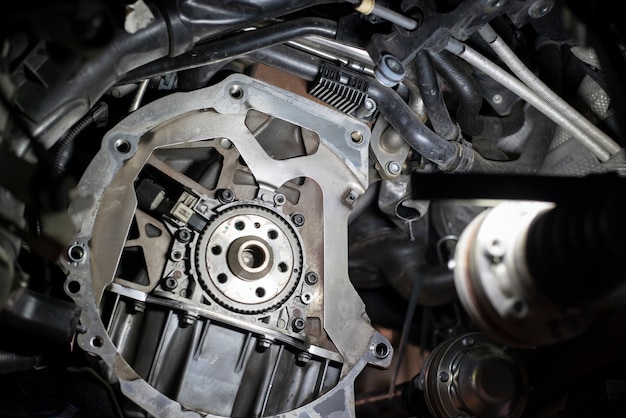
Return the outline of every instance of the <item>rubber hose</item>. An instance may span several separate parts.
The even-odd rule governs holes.
[[[457,139],[459,134],[457,126],[452,120],[445,103],[439,86],[436,73],[428,53],[422,50],[418,52],[413,62],[418,87],[425,106],[431,124],[435,132],[447,140]]]

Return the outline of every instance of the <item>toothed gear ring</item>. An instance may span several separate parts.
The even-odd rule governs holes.
[[[303,255],[300,240],[295,230],[284,217],[272,209],[252,204],[240,204],[227,208],[215,215],[201,237],[196,256],[196,266],[200,284],[213,300],[228,309],[242,313],[261,313],[277,307],[284,303],[294,291],[302,273]]]

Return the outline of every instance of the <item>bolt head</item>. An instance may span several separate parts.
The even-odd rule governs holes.
[[[297,364],[302,365],[304,365],[308,363],[311,359],[312,358],[310,354],[306,352],[301,352],[303,353],[299,353],[296,357],[296,360]]]
[[[192,315],[188,314],[185,314],[181,316],[180,321],[180,326],[183,328],[189,327],[194,325],[196,321],[196,317]]]
[[[449,373],[448,373],[444,371],[440,372],[438,377],[440,382],[441,382],[445,383],[449,381],[450,375],[449,377]]]
[[[279,193],[274,196],[274,203],[278,205],[282,205],[285,203],[286,199],[284,195]]]
[[[217,194],[218,200],[222,203],[228,203],[233,201],[234,199],[234,193],[229,189],[220,189]]]
[[[303,226],[305,222],[305,218],[302,214],[296,213],[291,216],[292,223],[293,222],[296,227],[301,227]]]
[[[399,175],[402,169],[402,168],[401,164],[396,161],[390,161],[387,165],[387,170],[389,174],[394,176]]]
[[[259,350],[264,351],[271,347],[272,343],[271,340],[270,340],[266,338],[260,338],[257,342],[257,348],[258,346]]]
[[[305,274],[305,282],[310,285],[314,285],[318,283],[319,280],[319,276],[314,272],[310,271]]]
[[[300,332],[303,330],[304,330],[306,324],[303,318],[297,317],[292,321],[292,328],[294,332]]]
[[[181,229],[177,231],[176,235],[176,239],[182,243],[186,243],[190,241],[192,237],[192,235],[190,231],[186,229]]]
[[[461,342],[464,347],[470,347],[474,345],[475,343],[474,339],[472,337],[468,336],[469,337],[464,337]]]

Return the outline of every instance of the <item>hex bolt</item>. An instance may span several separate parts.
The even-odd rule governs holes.
[[[178,285],[178,284],[177,280],[173,277],[168,277],[163,280],[161,284],[162,288],[169,291],[173,291]]]
[[[445,383],[449,381],[449,373],[443,371],[439,373],[438,377],[440,382],[441,382]]]
[[[196,317],[190,314],[182,314],[180,318],[180,325],[182,328],[186,328],[194,325],[197,319]]]
[[[176,239],[180,242],[184,243],[188,243],[191,240],[192,236],[192,232],[187,229],[181,229],[176,232]]]
[[[305,218],[302,214],[296,213],[295,213],[291,215],[291,219],[295,226],[297,227],[301,227],[303,226],[305,222]]]
[[[302,352],[296,355],[296,363],[299,365],[305,365],[310,361],[312,357],[310,353],[306,352]]]
[[[314,285],[318,283],[319,279],[319,277],[315,272],[311,271],[310,271],[305,274],[305,282],[310,285]]]
[[[389,161],[387,165],[387,170],[388,174],[392,176],[396,176],[400,174],[402,169],[402,167],[400,163],[396,161]]]
[[[277,205],[283,205],[286,201],[286,199],[284,195],[280,193],[277,193],[274,197],[274,203]]]
[[[292,328],[294,332],[300,332],[303,330],[304,330],[306,324],[304,319],[300,317],[296,317],[298,318],[294,318],[292,322]]]
[[[260,351],[264,351],[271,347],[272,343],[273,342],[269,339],[265,338],[259,338],[257,341],[257,347],[259,350]]]
[[[233,192],[229,189],[220,189],[217,193],[218,200],[222,203],[229,203],[233,201],[235,196]]]
[[[375,101],[371,98],[370,99],[369,97],[364,100],[364,105],[365,109],[369,111],[373,111],[376,109],[377,105]]]

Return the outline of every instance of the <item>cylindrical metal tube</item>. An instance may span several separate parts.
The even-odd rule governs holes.
[[[599,145],[569,119],[565,117],[527,86],[491,61],[470,47],[452,38],[446,47],[447,50],[463,59],[495,80],[519,96],[548,117],[557,124],[561,126],[586,147],[601,161],[607,161],[610,157],[609,152]]]
[[[544,83],[522,62],[505,42],[497,34],[487,23],[479,32],[481,36],[512,72],[525,84],[548,104],[568,119],[576,126],[586,133],[589,139],[613,155],[620,151],[621,147],[601,130],[561,98]]]

